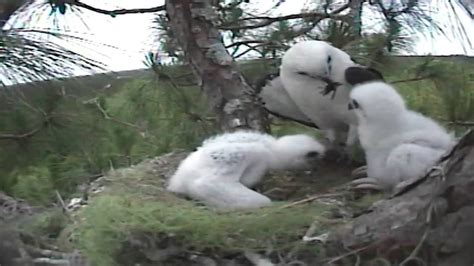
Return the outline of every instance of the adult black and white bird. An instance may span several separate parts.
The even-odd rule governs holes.
[[[429,168],[433,167],[443,154],[447,152],[454,144],[454,138],[441,126],[433,120],[419,113],[407,109],[404,100],[392,86],[383,82],[372,82],[356,86],[351,92],[349,108],[357,115],[358,131],[361,144],[365,152],[367,161],[367,177],[353,181],[351,185],[355,188],[367,188],[379,190],[391,190],[403,181],[416,179],[426,174]]]
[[[271,199],[251,189],[261,181],[268,170],[289,169],[305,169],[314,167],[314,163],[321,159],[325,151],[325,147],[315,139],[306,135],[290,135],[277,138],[264,133],[245,131],[238,131],[233,133],[226,133],[207,139],[198,149],[183,160],[174,175],[170,178],[167,190],[201,201],[207,205],[227,210],[238,209],[247,209],[263,207],[271,204]]]
[[[326,42],[311,40],[297,43],[285,52],[280,68],[279,75],[270,76],[266,83],[262,83],[258,91],[265,107],[271,114],[296,121],[314,127],[319,128],[334,147],[341,145],[351,146],[357,141],[357,132],[354,126],[355,120],[355,115],[347,109],[350,90],[354,85],[373,80],[383,80],[382,75],[376,70],[355,63],[348,54]]]

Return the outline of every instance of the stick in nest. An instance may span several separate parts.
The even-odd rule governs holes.
[[[316,200],[322,198],[326,198],[337,197],[345,195],[347,193],[328,193],[330,194],[326,194],[316,195],[294,202],[281,206],[280,209],[283,209],[296,206],[297,205],[308,203]]]

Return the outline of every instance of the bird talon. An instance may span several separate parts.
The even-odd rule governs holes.
[[[360,167],[359,167],[355,169],[351,172],[351,178],[354,179],[359,179],[367,176],[367,165],[365,165]]]
[[[383,187],[380,184],[377,179],[372,178],[364,177],[366,178],[362,178],[354,180],[348,183],[349,189],[349,190],[356,191],[365,191],[369,190],[376,191],[383,191]]]
[[[377,191],[379,192],[383,190],[379,185],[371,184],[361,184],[354,187],[351,187],[350,190],[355,191]]]

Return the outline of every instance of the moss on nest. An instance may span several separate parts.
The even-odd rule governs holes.
[[[137,235],[153,236],[155,242],[172,243],[185,251],[221,253],[238,252],[251,250],[258,251],[267,250],[270,246],[273,251],[288,251],[302,244],[301,238],[306,232],[311,224],[317,221],[319,225],[314,235],[325,232],[328,228],[331,205],[314,202],[287,206],[287,201],[276,202],[270,207],[247,211],[218,211],[195,202],[177,197],[164,189],[164,178],[171,173],[169,165],[151,160],[130,168],[114,171],[102,181],[107,184],[104,192],[92,196],[87,207],[83,208],[75,214],[77,223],[73,225],[72,236],[73,241],[86,255],[94,265],[112,265],[117,264],[118,253],[123,252],[123,246]],[[184,155],[172,159],[173,163],[182,159]],[[312,251],[316,252],[315,247],[311,245]],[[275,176],[269,180],[275,181]],[[302,199],[299,194],[297,199]]]
[[[105,195],[96,198],[82,213],[83,220],[78,224],[77,237],[77,242],[93,262],[102,265],[113,264],[113,259],[125,241],[136,232],[148,232],[154,235],[170,239],[185,250],[202,251],[208,250],[232,252],[238,252],[248,250],[264,250],[271,246],[276,251],[287,249],[297,245],[311,223],[318,219],[324,225],[329,213],[327,207],[314,204],[294,206],[290,208],[282,208],[281,204],[276,204],[272,207],[249,211],[223,212],[217,212],[189,201],[183,201],[178,204],[162,202],[126,195]],[[323,231],[325,226],[321,226],[318,230]]]

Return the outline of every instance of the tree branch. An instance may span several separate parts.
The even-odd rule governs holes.
[[[112,121],[119,124],[136,129],[140,131],[141,131],[141,128],[137,125],[122,121],[110,116],[100,103],[98,99],[99,98],[94,98],[90,100],[85,102],[85,104],[91,104],[89,103],[95,104],[98,109],[106,120]]]
[[[335,20],[339,20],[346,21],[347,17],[344,15],[337,15],[337,13],[328,13],[330,14],[315,12],[311,12],[307,13],[293,14],[289,15],[276,17],[263,16],[249,17],[234,21],[228,22],[222,24],[217,28],[224,30],[231,30],[250,29],[254,29],[267,26],[271,24],[276,22],[289,20],[296,19],[300,19],[317,18],[321,20],[323,19],[330,18]],[[250,25],[237,25],[243,22],[249,21],[253,21],[256,20],[263,20],[259,23],[257,23]],[[336,11],[340,12],[344,9],[338,10]]]
[[[45,112],[44,115],[44,121],[33,129],[27,132],[19,134],[0,134],[0,140],[10,140],[19,141],[30,138],[37,134],[38,133],[44,128],[51,124],[51,120],[52,118],[50,113],[46,114]]]
[[[82,2],[78,0],[66,0],[65,2],[68,4],[83,8],[94,12],[113,16],[128,14],[148,13],[152,13],[162,11],[166,10],[165,9],[165,5],[147,8],[125,9],[107,10],[95,7]]]
[[[28,132],[21,134],[0,134],[0,140],[14,140],[16,141],[29,138],[33,136],[43,129],[45,127],[44,123],[43,125],[36,128]]]
[[[225,46],[226,49],[231,48],[236,46],[238,47],[242,45],[253,44],[271,43],[271,40],[270,42],[266,40],[244,40],[242,41],[238,41]]]
[[[269,41],[261,43],[253,46],[248,44],[241,44],[247,47],[248,49],[236,55],[235,54],[234,52],[233,57],[235,59],[239,58],[252,51],[254,51],[258,53],[263,56],[263,55],[262,51],[260,51],[256,48],[262,47],[271,48],[269,47],[274,48],[287,49],[288,47],[282,44],[280,45],[273,41]],[[234,51],[236,52],[239,50],[237,49]]]
[[[451,121],[447,123],[450,125],[462,126],[466,126],[470,127],[474,126],[474,122],[468,121]]]
[[[432,77],[430,76],[421,76],[417,77],[406,79],[392,81],[389,83],[394,84],[401,83],[412,82],[424,80],[429,79]]]

